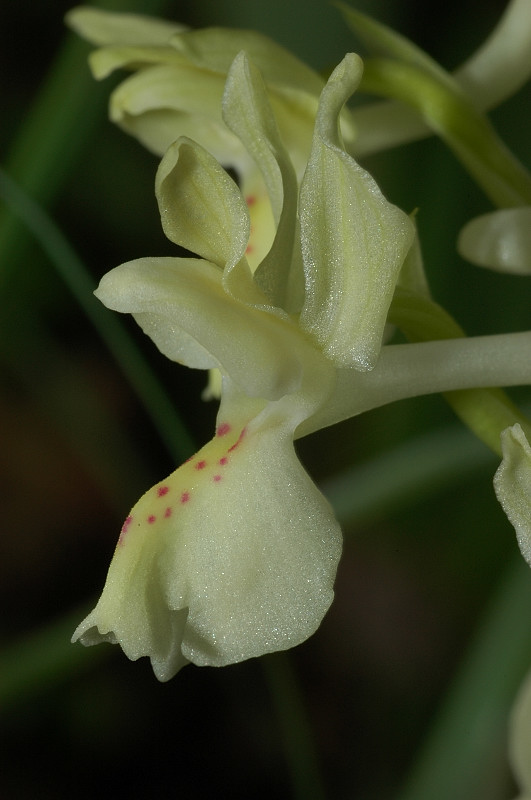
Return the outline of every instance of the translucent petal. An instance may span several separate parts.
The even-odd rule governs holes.
[[[300,259],[294,258],[294,247],[300,248],[297,232],[297,203],[298,187],[294,170],[280,137],[276,121],[266,93],[266,88],[259,71],[242,52],[235,59],[229,71],[223,102],[223,112],[226,123],[235,132],[255,161],[263,176],[270,200],[277,229],[271,250],[255,271],[255,280],[274,306],[278,306],[290,312],[295,310],[293,296],[301,293],[295,287],[302,284],[302,273]],[[299,275],[292,274],[298,269]]]
[[[341,533],[328,504],[303,469],[294,452],[289,422],[269,415],[268,408],[244,425],[240,417],[220,416],[215,438],[167,479],[148,491],[131,511],[124,525],[99,603],[73,634],[86,646],[104,641],[118,642],[130,659],[149,656],[158,680],[169,680],[188,660],[198,665],[221,666],[298,645],[317,629],[332,600],[334,579],[341,548]]]
[[[114,13],[86,6],[79,6],[69,11],[65,17],[66,23],[82,37],[95,44],[102,45],[111,44],[134,45],[162,45],[167,44],[172,35],[186,30],[186,26],[149,16],[123,13]]]
[[[169,358],[195,368],[218,367],[249,395],[275,399],[299,390],[304,370],[309,371],[308,361],[315,351],[309,347],[294,324],[267,312],[240,303],[223,290],[221,270],[213,264],[197,259],[145,258],[123,264],[104,276],[95,294],[108,308],[125,313],[131,313],[147,335],[151,337],[161,352]]]
[[[191,140],[180,139],[166,151],[158,170],[156,180],[156,191],[163,228],[167,236],[176,243],[200,255],[223,269],[223,286],[232,297],[247,305],[265,308],[287,319],[288,315],[279,308],[275,307],[254,281],[245,257],[250,239],[250,221],[249,208],[235,182],[209,153]]]
[[[381,344],[386,317],[400,269],[414,236],[414,228],[407,215],[385,200],[374,180],[346,153],[339,134],[337,122],[342,105],[355,89],[361,77],[362,65],[357,55],[349,54],[333,72],[321,98],[311,155],[301,188],[300,210],[302,247],[306,280],[306,299],[301,315],[301,326],[315,337],[326,354],[339,366],[352,366],[364,370],[374,367]]]
[[[464,226],[460,233],[458,241],[458,249],[462,257],[477,265],[503,272],[524,275],[531,275],[531,206],[512,209],[503,209],[477,217]]]
[[[521,553],[531,567],[531,448],[520,425],[516,424],[502,432],[502,444],[503,460],[494,477],[494,486],[497,497],[510,521],[515,529]]]
[[[211,76],[189,64],[173,65],[160,64],[144,68],[123,82],[113,94],[111,104],[113,118],[119,118],[120,111],[135,115],[154,109],[171,109],[214,119],[221,123],[221,102],[225,83],[222,77],[215,75]],[[174,141],[180,133],[175,131]]]
[[[302,91],[318,96],[325,82],[318,74],[287,50],[266,36],[255,31],[212,27],[188,32],[174,36],[171,41],[172,46],[193,63],[209,71],[226,75],[235,57],[240,51],[244,51],[261,72],[266,82],[285,87],[291,87],[298,91]]]
[[[175,66],[160,65],[145,68],[123,81],[111,95],[110,114],[112,121],[137,138],[150,150],[162,156],[168,147],[180,136],[188,136],[210,151],[220,162],[240,169],[253,163],[239,141],[223,123],[221,117],[221,105],[224,83],[221,77],[207,74],[187,65]]]
[[[236,56],[228,72],[223,99],[223,118],[226,123],[242,142],[262,172],[272,204],[276,224],[278,224],[282,207],[282,178],[280,161],[284,164],[289,162],[279,135],[278,127],[267,96],[265,84],[259,71],[243,51]]]
[[[113,46],[99,48],[90,54],[89,63],[93,74],[96,79],[100,80],[105,78],[117,69],[140,70],[154,66],[174,66],[178,68],[186,63],[172,48],[160,46],[151,47],[147,46]]]
[[[156,192],[163,229],[169,239],[221,267],[239,262],[244,256],[249,238],[249,216],[246,204],[236,184],[211,154],[192,141],[180,138],[168,149],[159,166],[156,178]]]

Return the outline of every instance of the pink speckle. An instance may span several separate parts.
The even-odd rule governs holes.
[[[195,469],[200,470],[204,469],[207,465],[207,462],[203,460],[199,461],[198,461],[195,466]]]
[[[165,485],[163,486],[159,486],[157,490],[157,495],[158,497],[162,497],[165,495],[169,492],[169,487]]]
[[[226,422],[222,422],[218,427],[216,432],[217,436],[223,436],[230,432],[231,428],[230,424]]]
[[[153,524],[156,520],[156,516],[154,515],[149,515],[147,519],[147,521],[149,524]]]
[[[167,507],[164,513],[164,517],[167,518],[171,517],[172,513],[172,509],[171,507]]]
[[[245,198],[246,199],[246,203],[249,207],[255,204],[256,200],[256,198],[254,195],[250,195]]]
[[[181,494],[181,498],[180,499],[182,504],[186,503],[190,500],[190,496],[189,492],[186,491]]]
[[[221,475],[217,474],[213,476],[213,481],[215,482],[217,482],[221,481],[222,477]]]
[[[225,457],[220,458],[218,463],[223,466],[227,464],[228,462],[228,458],[224,456]]]
[[[126,534],[133,520],[133,518],[130,514],[126,519],[123,524],[120,535],[118,541],[118,545],[122,544]]]
[[[229,448],[228,452],[230,452],[236,449],[241,442],[244,437],[246,433],[246,427],[244,427],[241,432],[238,439],[235,444],[234,444]]]

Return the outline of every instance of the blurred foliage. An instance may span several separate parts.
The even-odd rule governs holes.
[[[317,634],[287,657],[274,656],[219,670],[188,667],[168,685],[158,685],[144,661],[132,665],[117,648],[82,649],[68,645],[69,633],[102,584],[121,522],[140,493],[175,466],[149,415],[47,255],[25,228],[4,211],[0,224],[0,410],[3,531],[0,548],[0,598],[4,611],[1,638],[0,695],[3,701],[0,796],[8,800],[129,795],[139,798],[194,796],[230,798],[293,797],[378,800],[396,797],[467,648],[478,625],[504,605],[492,597],[510,597],[479,683],[487,700],[506,675],[508,695],[488,731],[490,738],[462,800],[506,800],[513,794],[505,758],[505,716],[510,694],[531,659],[531,644],[511,615],[525,620],[531,607],[531,590],[520,573],[513,583],[514,534],[493,496],[491,479],[497,460],[458,427],[440,397],[424,398],[377,410],[299,442],[301,458],[335,503],[344,525],[346,543],[334,605]],[[2,6],[2,118],[0,148],[5,169],[37,201],[43,204],[85,265],[93,285],[110,267],[141,255],[171,255],[173,246],[162,235],[153,190],[156,160],[106,120],[105,106],[112,80],[95,85],[86,66],[88,46],[65,33],[61,19],[71,4],[58,0],[20,1]],[[523,278],[507,278],[466,265],[454,251],[460,225],[489,205],[441,143],[431,138],[366,160],[388,197],[408,211],[416,207],[428,274],[435,296],[472,335],[529,328],[529,287]],[[323,1],[193,0],[121,0],[106,7],[157,13],[197,27],[214,24],[253,28],[269,34],[323,72],[356,46],[336,10]],[[355,4],[409,36],[452,69],[484,39],[506,3],[366,1]],[[216,406],[198,400],[205,378],[165,361],[130,319],[124,322],[129,335],[158,378],[196,442],[210,437]],[[528,87],[492,114],[499,133],[529,167],[529,92]],[[476,733],[463,718],[452,722],[451,736]],[[423,797],[455,800],[459,794],[440,783],[440,793]],[[465,697],[475,681],[465,675]]]

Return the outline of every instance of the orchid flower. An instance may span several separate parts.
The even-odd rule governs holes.
[[[248,244],[247,261],[252,269],[262,261],[271,246],[275,231],[268,193],[259,169],[239,138],[224,124],[221,114],[221,102],[228,70],[237,53],[244,49],[262,73],[283,141],[300,180],[309,155],[318,100],[325,81],[314,71],[288,51],[261,33],[223,28],[213,28],[191,31],[172,23],[140,15],[118,14],[82,6],[69,11],[65,21],[80,35],[99,46],[89,57],[94,77],[101,80],[120,67],[135,73],[121,83],[110,97],[110,116],[113,121],[160,157],[179,136],[188,136],[213,154],[220,163],[237,171],[243,195],[249,205],[251,232]],[[348,142],[354,138],[354,129],[346,108],[342,113],[342,135]]]
[[[299,192],[295,169],[282,142],[265,85],[257,68],[240,52],[229,69],[223,100],[224,122],[256,161],[268,190],[277,226],[272,248],[253,273],[246,258],[250,227],[249,205],[232,179],[202,146],[183,136],[169,147],[157,172],[156,191],[163,228],[169,239],[198,254],[199,258],[144,258],[124,264],[105,275],[95,295],[109,308],[132,315],[164,355],[189,367],[221,370],[222,394],[214,438],[193,457],[142,497],[125,520],[100,601],[72,637],[88,646],[103,641],[117,642],[131,659],[149,655],[157,678],[168,681],[184,664],[223,665],[299,644],[316,630],[332,600],[334,577],[341,549],[341,532],[331,509],[295,456],[294,438],[382,404],[418,394],[463,388],[531,382],[531,369],[525,351],[530,333],[382,347],[384,327],[397,281],[416,269],[402,270],[415,235],[411,218],[386,200],[371,177],[347,154],[338,124],[342,106],[358,84],[363,70],[360,58],[350,53],[334,71],[320,96],[310,153]]]
[[[212,157],[196,143],[182,137],[169,148],[158,170],[156,188],[163,226],[169,238],[198,253],[201,259],[142,259],[117,268],[103,278],[96,295],[110,308],[131,313],[166,356],[194,368],[219,368],[224,379],[215,438],[172,475],[144,495],[125,521],[102,598],[74,635],[87,645],[106,639],[119,642],[130,659],[149,654],[156,676],[166,681],[185,663],[222,665],[297,644],[315,631],[332,600],[332,586],[341,549],[341,534],[330,507],[299,464],[292,445],[296,428],[326,403],[335,385],[334,361],[366,369],[375,362],[395,281],[414,234],[408,217],[385,200],[370,177],[345,155],[337,129],[338,114],[359,80],[362,62],[352,55],[339,66],[323,91],[312,153],[303,187],[308,211],[301,218],[303,249],[297,221],[297,184],[293,168],[280,139],[260,75],[242,53],[230,69],[223,103],[226,122],[256,156],[275,202],[281,205],[275,244],[253,277],[245,258],[250,226],[248,208],[237,186]],[[332,240],[357,264],[352,276],[345,259],[323,264],[321,248],[327,237],[327,213],[343,224],[350,248]],[[322,191],[323,171],[345,191],[336,197],[336,187]],[[365,295],[357,296],[352,282],[356,275]],[[328,291],[325,316],[319,299]],[[313,289],[304,297],[304,282]]]

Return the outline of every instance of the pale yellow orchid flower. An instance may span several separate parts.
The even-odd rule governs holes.
[[[157,172],[156,192],[165,234],[200,258],[146,258],[124,264],[104,276],[96,294],[108,308],[132,315],[165,356],[193,368],[220,370],[223,388],[214,438],[185,464],[146,493],[126,518],[101,599],[73,636],[86,645],[107,641],[119,643],[130,659],[149,656],[158,679],[169,680],[183,664],[224,665],[301,643],[316,630],[332,600],[334,577],[341,549],[341,534],[331,508],[300,465],[292,443],[296,437],[394,400],[430,392],[531,381],[531,369],[525,354],[529,333],[381,347],[386,317],[399,274],[414,237],[412,220],[384,198],[372,178],[347,154],[339,129],[340,109],[360,81],[362,61],[351,53],[333,72],[320,97],[309,158],[299,192],[295,170],[281,139],[265,86],[256,67],[241,52],[230,67],[222,105],[225,123],[257,161],[270,195],[277,229],[272,247],[253,274],[246,259],[250,225],[249,207],[237,185],[205,149],[183,136],[170,146]]]
[[[292,444],[297,427],[324,406],[335,388],[336,363],[366,369],[375,363],[396,278],[414,234],[408,217],[384,199],[371,178],[345,154],[337,129],[339,111],[359,80],[362,62],[355,56],[346,57],[323,90],[311,157],[302,189],[307,206],[302,222],[302,252],[297,216],[297,180],[277,129],[259,73],[241,53],[229,72],[224,100],[225,121],[259,160],[275,208],[279,203],[277,233],[271,251],[253,276],[245,258],[250,226],[248,206],[234,182],[204,149],[184,137],[171,146],[160,164],[156,185],[163,226],[168,237],[200,255],[201,259],[151,258],[125,264],[104,276],[96,295],[110,308],[132,314],[165,355],[194,368],[218,368],[223,376],[223,391],[215,438],[178,470],[144,495],[125,521],[101,600],[73,636],[88,645],[104,640],[118,642],[131,659],[149,655],[158,679],[167,680],[185,663],[222,665],[295,645],[315,631],[332,600],[334,577],[341,549],[341,532],[330,507],[298,462]],[[346,228],[347,243],[330,235],[325,255],[327,217]],[[315,291],[328,293],[328,319],[312,300]],[[331,203],[336,193],[330,182],[338,182],[344,191]],[[353,274],[357,276],[361,299],[352,288]],[[241,102],[246,102],[246,116],[240,114]],[[325,239],[316,241],[316,225]],[[353,296],[348,308],[345,293]]]

